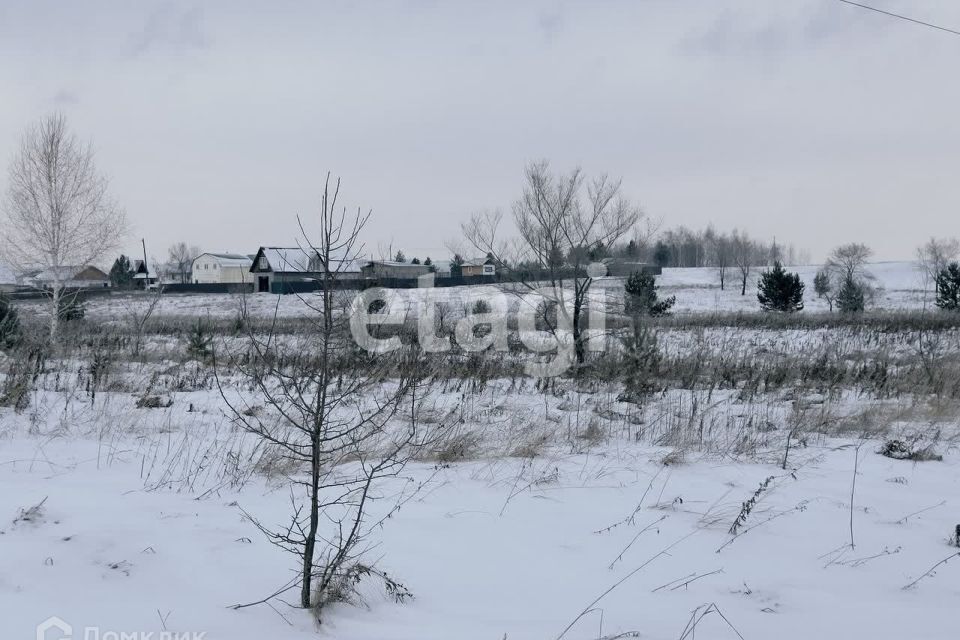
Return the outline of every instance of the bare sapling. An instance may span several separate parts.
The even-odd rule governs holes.
[[[332,186],[328,175],[323,192],[317,237],[305,243],[302,249],[319,269],[320,289],[315,296],[301,298],[310,310],[311,330],[289,341],[279,338],[273,329],[255,331],[247,320],[239,323],[246,330],[246,350],[237,357],[217,358],[218,386],[236,424],[291,463],[294,471],[290,473],[292,513],[288,526],[275,530],[249,516],[270,542],[296,556],[298,565],[297,579],[256,605],[298,587],[300,607],[314,609],[318,622],[326,605],[355,598],[357,582],[368,576],[380,577],[390,596],[401,601],[410,595],[406,588],[379,569],[362,561],[369,531],[390,516],[400,503],[380,509],[374,518],[370,507],[380,499],[379,483],[398,474],[426,443],[424,433],[413,420],[406,424],[403,408],[424,368],[417,350],[410,348],[373,356],[360,351],[350,338],[349,315],[336,287],[343,271],[360,252],[359,235],[370,214],[338,212],[339,181]],[[223,379],[236,371],[244,378],[264,410],[250,411],[249,392],[242,393]]]

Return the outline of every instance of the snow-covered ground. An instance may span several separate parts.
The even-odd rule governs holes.
[[[371,532],[366,559],[410,589],[415,599],[396,604],[376,581],[362,583],[363,602],[333,605],[319,627],[288,592],[257,606],[230,608],[267,598],[295,577],[296,559],[269,543],[243,512],[270,527],[284,527],[291,516],[290,478],[259,462],[255,438],[237,429],[206,365],[186,359],[183,337],[164,331],[146,337],[143,357],[81,337],[68,360],[49,360],[32,379],[27,407],[0,406],[0,638],[34,638],[36,626],[54,615],[72,626],[74,638],[158,640],[166,634],[203,634],[207,640],[328,637],[336,640],[706,638],[880,638],[957,638],[954,608],[960,593],[960,550],[949,541],[960,524],[960,389],[955,385],[960,338],[950,327],[931,333],[840,326],[776,330],[734,326],[686,326],[680,321],[657,329],[667,388],[637,404],[623,401],[618,371],[581,385],[566,378],[547,385],[494,368],[469,380],[438,376],[420,398],[423,425],[447,425],[457,456],[424,455],[377,488],[369,524],[400,501],[403,507]],[[663,295],[677,295],[680,313],[756,309],[754,293],[719,289],[714,270],[666,270],[660,279]],[[910,262],[872,265],[887,308],[914,308],[923,304],[922,279]],[[234,296],[165,296],[161,315],[233,317],[241,300]],[[89,302],[87,328],[100,339],[95,322],[117,321],[120,309],[143,303],[143,296],[114,296]],[[256,315],[309,313],[298,296],[254,295],[245,300]],[[883,441],[896,437],[943,457],[921,463],[879,456]],[[251,384],[225,374],[226,392],[257,404]],[[0,395],[16,360],[0,354]],[[161,397],[160,408],[136,408],[136,400],[148,393]],[[453,305],[468,289],[434,291]],[[218,344],[239,346],[242,336],[220,335]],[[798,268],[810,289],[816,268]],[[309,349],[310,337],[280,336]],[[807,309],[821,308],[808,292]],[[698,387],[696,375],[714,376]]]
[[[668,269],[657,279],[663,296],[677,296],[674,312],[710,312],[757,311],[756,282],[762,269],[756,267],[749,276],[746,295],[741,295],[738,270],[728,269],[726,287],[721,291],[717,270],[710,268]],[[291,295],[250,294],[245,296],[226,294],[166,294],[160,302],[155,314],[169,316],[231,318],[237,316],[242,304],[252,316],[305,317],[313,313],[303,302],[315,298],[315,294]],[[879,291],[872,307],[878,309],[916,309],[931,305],[931,298],[926,292],[921,272],[915,262],[885,262],[871,264],[868,271],[873,274]],[[103,321],[117,321],[132,310],[142,310],[150,303],[144,294],[116,294],[111,296],[91,298],[87,303],[87,315],[92,319]],[[428,293],[436,301],[448,303],[456,308],[472,301],[481,289],[477,287],[452,287],[423,290],[398,290],[398,295],[418,300]],[[787,267],[799,274],[806,285],[805,308],[811,311],[828,311],[828,304],[814,295],[813,280],[819,266]],[[596,285],[622,296],[623,278],[599,278]],[[30,307],[38,307],[37,312],[43,314],[46,310],[36,301],[20,303]]]
[[[698,638],[749,638],[956,638],[955,604],[960,594],[960,558],[908,590],[903,588],[952,551],[945,540],[957,522],[958,457],[951,453],[943,463],[913,464],[877,456],[870,443],[859,450],[853,516],[854,548],[850,548],[850,500],[857,449],[849,442],[831,442],[799,451],[792,474],[773,466],[707,458],[663,467],[664,450],[620,443],[577,454],[467,462],[436,470],[436,465],[417,464],[385,491],[422,481],[424,488],[384,529],[372,556],[413,591],[416,599],[399,606],[371,589],[365,607],[337,606],[318,633],[341,640],[555,638],[585,610],[590,610],[563,637],[589,639],[636,631],[643,638],[679,638],[697,607],[717,607],[698,625]],[[0,462],[0,511],[3,515],[0,593],[3,638],[32,638],[35,624],[54,614],[78,628],[97,627],[103,632],[205,632],[208,639],[311,638],[318,632],[306,614],[280,603],[235,611],[228,605],[258,600],[290,580],[291,558],[267,543],[239,511],[239,506],[271,524],[286,522],[289,506],[285,490],[257,482],[240,492],[222,491],[201,501],[189,492],[144,490],[141,458],[117,443],[108,448],[84,439],[17,438],[4,440]],[[771,475],[773,479],[734,540],[727,532],[742,504]],[[20,509],[44,501],[43,515],[32,522],[11,523]]]

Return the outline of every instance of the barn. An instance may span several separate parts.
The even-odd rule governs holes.
[[[253,259],[247,255],[236,253],[204,253],[195,258],[191,266],[192,281],[196,284],[236,284],[253,282],[253,276],[250,271],[253,264]]]
[[[298,247],[290,248],[261,246],[255,255],[249,270],[252,276],[255,292],[285,293],[314,290],[323,278],[324,268],[319,255],[315,250]],[[354,259],[331,259],[328,268],[336,273],[339,281],[362,279],[361,268],[362,261]]]

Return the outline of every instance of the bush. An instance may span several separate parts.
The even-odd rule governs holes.
[[[877,452],[881,455],[896,460],[908,460],[916,462],[931,461],[942,461],[942,456],[938,454],[929,446],[917,449],[906,442],[898,439],[885,441]]]
[[[481,299],[477,299],[473,305],[472,310],[472,314],[479,315],[488,314],[491,312],[491,308],[490,304],[486,301]]]
[[[630,333],[623,340],[625,351],[625,391],[617,399],[624,402],[640,402],[642,398],[656,390],[657,383],[660,378],[660,369],[662,358],[656,333],[651,329],[640,322],[635,322]]]
[[[187,354],[190,358],[203,361],[209,358],[212,354],[212,350],[210,346],[213,340],[213,336],[206,324],[199,318],[187,337]]]
[[[948,311],[960,311],[960,264],[953,262],[939,272],[936,278],[936,299],[935,303],[938,308]]]
[[[778,260],[771,270],[762,273],[758,282],[758,300],[764,311],[773,311],[785,313],[791,313],[803,309],[803,295],[805,286],[801,281],[799,275],[795,273],[788,273]]]
[[[15,345],[19,338],[20,334],[20,328],[19,317],[16,309],[11,303],[9,298],[0,292],[0,348],[9,348]]]
[[[58,301],[58,315],[60,320],[68,322],[73,321],[80,320],[85,317],[85,306],[84,301],[75,294],[62,294]]]
[[[637,272],[630,275],[625,284],[625,304],[627,313],[631,315],[640,315],[656,317],[666,315],[675,303],[675,295],[662,300],[658,298],[656,281],[654,276],[650,274]]]

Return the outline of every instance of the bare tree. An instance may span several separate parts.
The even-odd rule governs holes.
[[[727,274],[733,263],[733,244],[729,235],[723,234],[717,234],[712,236],[710,249],[712,261],[720,281],[721,290],[725,289]]]
[[[920,268],[923,274],[926,286],[936,282],[937,275],[951,262],[955,261],[960,253],[960,242],[955,238],[947,238],[939,239],[931,237],[928,241],[917,249],[917,257]]]
[[[585,310],[593,277],[586,269],[597,249],[610,247],[631,231],[642,215],[641,210],[622,195],[621,181],[602,175],[589,181],[578,167],[566,175],[552,174],[547,160],[530,164],[525,171],[525,184],[522,196],[513,204],[513,218],[520,238],[511,243],[503,241],[499,234],[502,217],[499,212],[474,215],[462,228],[466,239],[479,252],[489,255],[501,266],[500,270],[530,288],[536,288],[535,279],[516,268],[523,262],[532,263],[541,271],[553,294],[549,305],[566,316],[572,331],[576,362],[581,365],[585,359]]]
[[[80,143],[69,130],[65,118],[58,114],[46,118],[27,130],[9,170],[9,184],[4,203],[4,224],[0,228],[2,253],[9,263],[20,270],[39,268],[49,273],[50,333],[52,340],[57,336],[64,283],[72,277],[73,271],[96,262],[117,246],[126,229],[125,213],[107,196],[108,181],[96,169],[92,147]]]
[[[834,282],[843,282],[848,280],[865,284],[872,282],[875,277],[866,269],[868,261],[873,254],[872,249],[861,243],[850,243],[835,248],[828,257],[824,267]]]
[[[741,295],[745,295],[748,281],[752,269],[760,262],[760,250],[756,242],[749,238],[745,233],[734,230],[730,239],[730,243],[733,263],[740,275],[741,291]]]
[[[842,311],[849,305],[843,302],[844,298],[854,297],[861,300],[853,305],[862,309],[864,303],[869,302],[876,295],[876,289],[873,285],[875,278],[867,269],[868,261],[873,254],[872,249],[861,243],[849,243],[835,248],[828,257],[821,271],[829,280],[821,284],[832,292],[835,300]]]
[[[178,274],[181,283],[189,283],[190,277],[193,262],[202,252],[199,247],[193,246],[189,246],[184,242],[179,242],[172,245],[168,251],[168,261],[173,270]]]
[[[387,425],[400,411],[403,402],[414,393],[424,368],[414,349],[403,349],[393,354],[363,355],[352,340],[349,330],[350,318],[337,284],[347,266],[361,253],[358,238],[370,214],[338,212],[339,181],[332,186],[328,175],[322,197],[317,240],[307,242],[302,251],[319,267],[319,295],[301,299],[309,308],[313,330],[302,335],[279,338],[274,332],[248,329],[248,348],[226,364],[239,370],[250,382],[258,400],[266,404],[263,412],[251,409],[250,393],[224,383],[219,388],[238,425],[295,467],[291,476],[293,512],[289,525],[276,531],[250,518],[273,544],[298,557],[297,578],[285,588],[299,588],[301,607],[314,607],[318,616],[325,605],[348,594],[356,581],[365,576],[378,575],[393,595],[402,599],[407,590],[384,574],[360,562],[365,536],[393,511],[372,523],[367,522],[370,503],[377,498],[375,486],[381,479],[399,473],[414,451],[419,450],[422,434],[411,414],[410,424],[391,430]]]
[[[164,287],[158,286],[150,293],[146,303],[141,309],[137,306],[142,300],[138,298],[131,298],[127,307],[127,320],[134,338],[134,342],[132,348],[132,353],[135,357],[139,357],[143,343],[144,332],[147,324],[157,308],[161,299]]]

